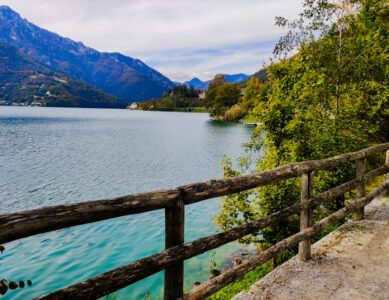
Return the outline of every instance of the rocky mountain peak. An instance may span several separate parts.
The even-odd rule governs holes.
[[[86,46],[81,42],[77,42],[41,28],[29,22],[4,4],[0,9],[0,43],[9,44],[21,51],[53,71],[63,73],[97,87],[104,91],[129,102],[140,101],[161,97],[163,92],[174,86],[174,83],[157,71],[148,66],[139,60],[117,53],[102,53]]]

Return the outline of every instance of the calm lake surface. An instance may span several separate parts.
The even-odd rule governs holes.
[[[123,195],[186,184],[222,176],[221,161],[224,155],[235,159],[243,154],[242,144],[249,141],[252,127],[240,124],[211,121],[207,114],[129,111],[125,110],[21,107],[0,107],[0,213],[5,213],[65,203],[79,202]],[[164,212],[160,210],[153,212],[119,218],[70,228],[19,240],[6,244],[0,267],[1,278],[12,280],[29,279],[33,281],[33,287],[9,292],[3,299],[29,299],[69,285],[163,250],[164,246]],[[211,218],[218,210],[220,198],[186,206],[185,243],[216,232]],[[163,271],[117,292],[117,299],[145,299],[148,289],[152,299],[160,298],[163,287]],[[210,256],[209,252],[185,261],[185,288],[190,289],[195,281],[206,281],[209,276]],[[237,249],[238,245],[230,244],[216,250],[216,260],[219,264]]]

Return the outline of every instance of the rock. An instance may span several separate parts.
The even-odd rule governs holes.
[[[237,266],[242,264],[243,260],[240,258],[236,258],[234,262],[234,266],[232,267],[237,267]]]
[[[217,269],[212,269],[210,273],[210,279],[211,279],[220,275],[221,273],[221,271]]]

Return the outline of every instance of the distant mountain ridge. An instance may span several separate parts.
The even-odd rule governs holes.
[[[258,78],[258,79],[260,83],[264,83],[264,82],[268,81],[268,74],[266,70],[267,69],[260,69],[259,71],[255,73],[251,76],[237,83],[240,88],[246,88],[247,84],[251,77]]]
[[[194,78],[189,81],[184,82],[183,84],[185,84],[189,87],[191,85],[196,89],[206,90],[208,89],[208,85],[212,80],[213,79],[206,81],[201,81],[201,80],[197,78]],[[237,83],[250,77],[250,75],[240,73],[238,74],[232,74],[234,75],[225,74],[226,80],[230,83]]]
[[[157,71],[151,68],[138,59],[134,59],[119,53],[101,53],[94,49],[87,47],[82,43],[65,38],[37,26],[20,17],[20,15],[7,6],[2,5],[0,9],[0,43],[10,44],[46,67],[53,71],[63,73],[97,87],[128,102],[145,100],[162,96],[163,92],[174,86],[174,83]]]
[[[207,90],[208,83],[212,80],[206,81],[204,81],[204,82],[199,79],[195,77],[196,78],[193,78],[189,81],[184,82],[183,84],[184,84],[188,87],[192,86],[196,89],[205,90]]]
[[[75,107],[123,108],[127,105],[115,97],[93,87],[88,85],[82,81],[71,78],[59,73],[54,72],[45,67],[12,46],[0,43],[0,104],[7,105],[17,104],[22,105],[56,106]]]

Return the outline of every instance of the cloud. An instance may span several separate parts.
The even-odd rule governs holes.
[[[274,17],[280,15],[289,17],[296,16],[301,9],[300,1],[282,0],[132,0],[113,0],[109,1],[97,0],[4,0],[3,2],[37,25],[77,41],[81,41],[86,45],[101,51],[114,52],[121,52],[130,56],[139,58],[175,80],[183,80],[195,73],[212,75],[219,72],[253,72],[259,69],[263,59],[270,56],[272,47],[283,31],[274,26]],[[257,61],[256,68],[250,65]],[[239,62],[243,66],[239,70]],[[259,48],[263,44],[265,48]]]
[[[158,51],[144,52],[140,55],[144,61],[150,65],[157,66],[160,71],[170,77],[178,81],[182,82],[194,77],[197,77],[203,80],[209,80],[217,73],[227,73],[231,74],[244,72],[248,74],[252,74],[259,70],[263,64],[267,63],[274,44],[277,40],[272,40],[253,44],[227,45],[220,49],[185,49]]]

